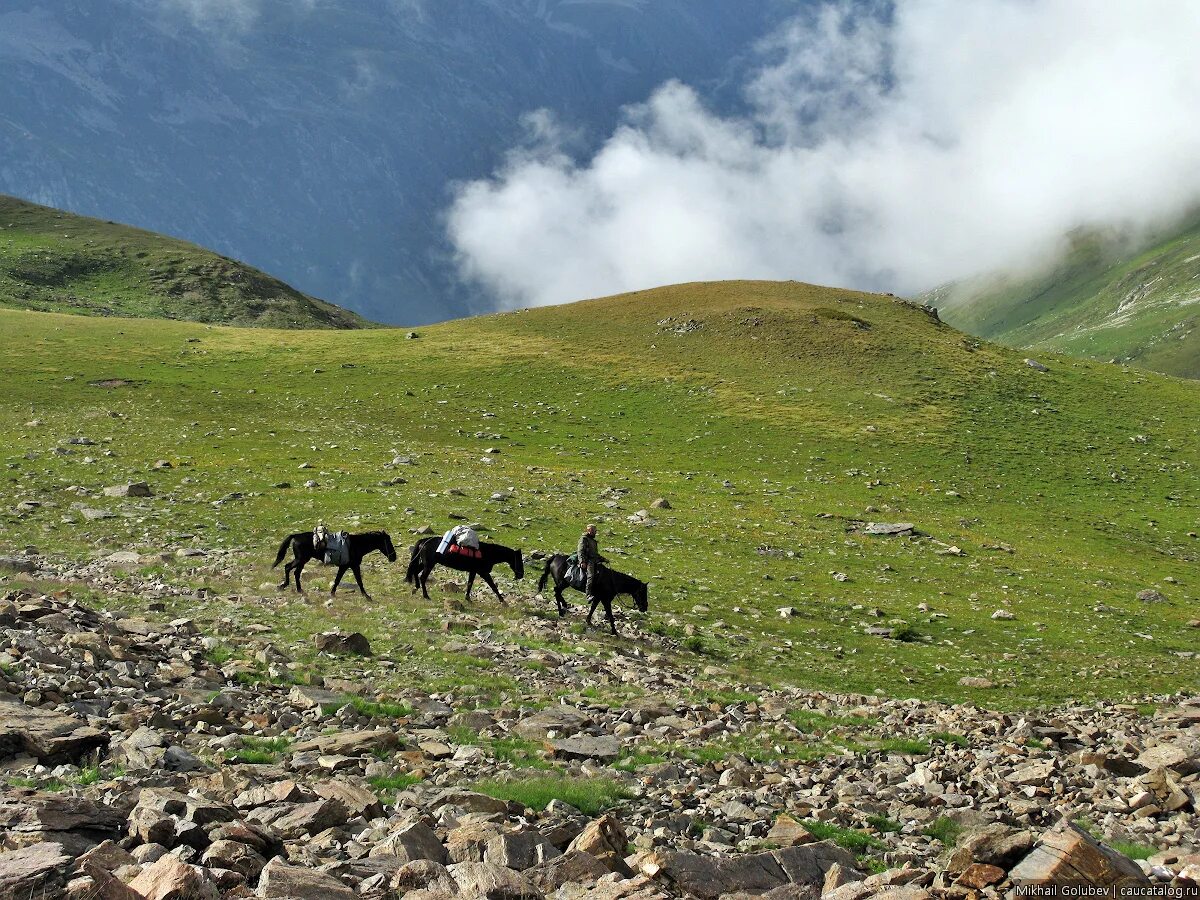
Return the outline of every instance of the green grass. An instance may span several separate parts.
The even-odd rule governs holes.
[[[633,751],[625,749],[618,760],[612,765],[620,771],[633,772],[644,766],[659,764],[667,761],[667,757],[660,753],[648,751]]]
[[[839,826],[815,820],[807,819],[800,823],[819,840],[830,840],[842,847],[856,854],[863,854],[870,850],[885,849],[887,845],[878,838],[863,831]]]
[[[1101,360],[1120,359],[1142,368],[1190,378],[1200,378],[1200,311],[1195,304],[1197,278],[1200,273],[1200,219],[1194,218],[1138,241],[1116,232],[1080,232],[1074,235],[1065,254],[1051,265],[1030,273],[1016,272],[984,277],[934,291],[926,298],[940,306],[947,321],[973,333],[1017,346],[1062,351]]]
[[[252,736],[243,736],[241,748],[227,755],[227,761],[234,763],[261,765],[272,764],[278,761],[279,755],[291,746],[291,740],[285,737],[265,738],[260,738]]]
[[[391,802],[396,795],[406,790],[422,780],[417,776],[408,774],[399,774],[391,776],[380,776],[368,778],[368,782],[374,790],[377,796],[386,802]]]
[[[954,847],[964,830],[963,826],[945,816],[940,816],[924,830],[924,834],[937,840],[947,847]]]
[[[568,803],[589,816],[597,815],[617,805],[631,796],[619,783],[607,778],[574,778],[563,776],[537,776],[508,781],[488,780],[475,783],[472,789],[498,799],[519,803],[529,809],[542,810],[551,801],[556,799]]]
[[[113,223],[84,217],[0,195],[0,306],[98,316],[152,316],[215,323],[291,328],[358,328],[368,324],[356,314],[308,296],[254,268],[187,242]]]
[[[1117,841],[1105,841],[1107,845],[1118,852],[1135,861],[1148,859],[1159,852],[1158,848],[1150,845],[1133,842]]]
[[[406,718],[412,714],[412,708],[406,704],[381,701],[370,701],[360,697],[351,697],[348,702],[360,714],[371,718],[392,719]]]
[[[550,770],[556,767],[542,755],[543,747],[539,742],[512,735],[501,738],[487,738],[463,726],[452,726],[447,730],[450,741],[455,744],[482,747],[496,759],[508,763],[517,768]]]
[[[964,749],[969,746],[969,740],[965,735],[947,732],[936,732],[930,735],[930,740],[951,744]]]
[[[619,638],[583,628],[578,596],[558,635],[567,646],[675,648],[692,625],[706,652],[680,656],[698,669],[715,661],[745,683],[973,702],[1000,709],[1172,693],[1200,681],[1189,599],[1188,578],[1200,556],[1192,511],[1200,501],[1200,386],[1088,362],[1055,359],[1049,376],[1028,369],[1020,353],[978,343],[891,298],[784,283],[738,282],[681,286],[566,307],[530,310],[426,328],[418,342],[390,330],[274,332],[0,310],[0,371],[10,401],[0,405],[0,550],[33,545],[53,557],[90,560],[99,545],[162,552],[185,546],[231,551],[232,567],[214,557],[171,561],[163,579],[211,591],[204,605],[171,603],[171,614],[193,616],[209,634],[217,618],[269,625],[278,646],[305,648],[332,621],[370,636],[376,657],[395,663],[377,690],[394,693],[411,684],[486,708],[545,701],[544,672],[514,673],[443,647],[461,636],[443,627],[443,600],[462,598],[431,583],[431,602],[409,592],[402,571],[374,553],[363,564],[373,603],[341,590],[330,608],[274,591],[273,554],[283,536],[322,520],[349,531],[388,528],[402,554],[417,526],[444,527],[452,514],[489,525],[489,539],[527,551],[573,549],[581,522],[597,520],[603,550],[617,567],[649,581],[650,609],[642,638],[622,619]],[[466,612],[486,628],[514,630],[530,621],[535,565],[521,583],[498,567],[504,607],[479,587]],[[920,638],[906,643],[865,634],[873,610],[912,622]],[[861,534],[861,521],[912,521],[927,538],[883,538]],[[103,487],[145,477],[156,496],[138,501],[102,497]],[[648,527],[626,519],[659,495],[671,500]],[[706,327],[680,336],[656,323],[685,312]],[[304,575],[314,601],[327,589],[331,571],[313,564]],[[1136,592],[1159,584],[1168,602],[1142,604]],[[872,327],[812,313],[817,307],[844,310]],[[609,486],[626,492],[616,510],[599,499]],[[959,685],[967,675],[988,677],[992,689]],[[114,518],[91,522],[78,507],[110,511]],[[989,617],[1002,602],[1017,618],[998,623]],[[44,503],[28,515],[13,511],[26,498]],[[94,447],[65,444],[73,434],[96,440]],[[301,672],[313,663],[301,648],[293,656]],[[947,618],[915,614],[922,602]],[[245,681],[270,678],[260,666]],[[174,468],[152,468],[165,455]]]
[[[879,749],[888,752],[893,752],[911,755],[920,755],[929,753],[931,748],[928,742],[914,739],[900,738],[887,738],[879,741]]]
[[[219,645],[205,653],[206,660],[213,665],[219,667],[223,666],[236,656],[236,652],[231,648],[225,645]]]
[[[903,830],[903,824],[882,815],[868,815],[866,821],[878,831],[886,833],[898,833]]]

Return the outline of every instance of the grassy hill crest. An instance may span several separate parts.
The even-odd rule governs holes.
[[[895,298],[793,283],[727,282],[682,285],[557,307],[512,312],[423,328],[415,341],[394,330],[265,332],[153,320],[118,320],[0,310],[0,369],[12,401],[0,408],[0,550],[32,546],[58,559],[102,558],[120,549],[167,556],[141,573],[203,588],[218,598],[188,614],[248,621],[263,614],[291,641],[337,624],[362,631],[402,678],[433,685],[468,676],[483,693],[504,693],[431,626],[460,595],[445,575],[429,603],[403,585],[403,568],[372,559],[365,576],[376,603],[341,595],[331,607],[275,596],[270,562],[282,536],[324,522],[353,531],[384,527],[403,546],[418,529],[479,522],[487,539],[530,551],[572,550],[583,522],[599,522],[602,551],[616,567],[650,581],[650,611],[640,626],[682,646],[699,680],[706,669],[731,671],[764,683],[979,702],[993,708],[1171,692],[1200,679],[1200,633],[1188,625],[1195,608],[1197,469],[1200,464],[1200,384],[1039,352],[1040,372],[1016,352],[965,335]],[[531,560],[525,582],[500,581],[513,600],[502,607],[480,594],[466,613],[520,642],[517,621],[554,616],[552,599],[533,596],[539,565]],[[560,624],[564,641],[599,641],[597,652],[629,651],[638,641],[582,633],[578,611]],[[192,546],[231,562],[205,575],[172,551]],[[146,479],[153,498],[105,497],[105,487]],[[916,533],[891,537],[868,533],[867,523],[912,523]],[[314,593],[328,573],[309,574]]]
[[[123,225],[76,215],[0,194],[0,307],[101,316],[157,317],[215,324],[285,328],[360,328],[371,324],[352,312],[304,294],[262,271],[187,242]]]

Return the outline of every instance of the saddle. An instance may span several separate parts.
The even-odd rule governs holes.
[[[466,546],[461,544],[453,543],[448,546],[444,552],[447,555],[479,560],[482,559],[482,551],[477,547]]]
[[[349,535],[347,531],[331,532],[323,525],[318,525],[313,534],[313,543],[316,554],[326,565],[349,566]]]

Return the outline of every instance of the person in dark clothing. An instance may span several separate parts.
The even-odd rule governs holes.
[[[578,564],[585,574],[585,588],[586,600],[590,601],[593,597],[593,588],[598,563],[602,560],[598,551],[598,542],[596,536],[596,525],[588,524],[580,538],[577,550]]]

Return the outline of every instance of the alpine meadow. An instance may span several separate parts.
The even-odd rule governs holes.
[[[1200,900],[1200,117],[1200,4],[1104,4],[1075,0],[747,0],[112,0],[67,4],[6,0],[0,14],[0,900]]]

